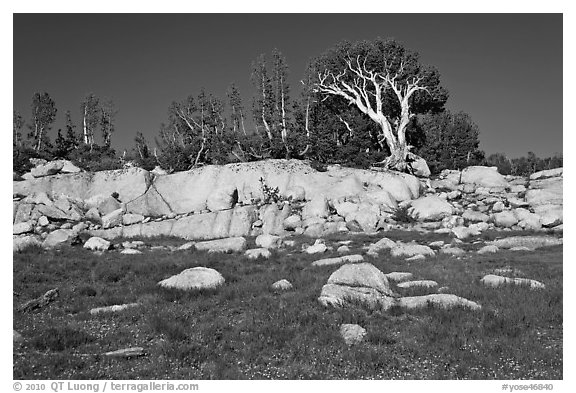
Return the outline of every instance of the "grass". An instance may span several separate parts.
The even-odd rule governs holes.
[[[27,314],[14,311],[14,327],[27,341],[14,351],[13,379],[562,379],[563,296],[562,279],[562,246],[550,247],[531,252],[504,251],[490,255],[471,254],[461,258],[440,256],[410,263],[384,252],[377,258],[365,257],[383,272],[406,271],[414,274],[414,279],[430,279],[450,288],[450,292],[482,304],[482,311],[428,309],[406,312],[398,308],[385,312],[363,308],[347,309],[324,308],[317,301],[322,286],[337,266],[311,267],[311,261],[335,255],[339,240],[351,240],[351,253],[365,253],[363,247],[380,239],[381,235],[333,235],[325,239],[335,249],[321,256],[300,253],[302,243],[312,244],[314,239],[295,237],[296,245],[284,251],[275,251],[269,260],[249,260],[238,254],[212,254],[196,251],[145,251],[140,255],[124,255],[111,251],[99,256],[78,246],[48,251],[34,250],[14,255],[14,308],[54,287],[60,288],[60,297],[43,311]],[[215,290],[191,291],[166,290],[155,285],[159,281],[194,265],[217,269],[226,279],[225,285]],[[511,267],[516,274],[541,281],[548,287],[542,291],[532,291],[523,287],[485,288],[478,282],[482,276],[502,267]],[[365,342],[348,348],[338,333],[341,323],[358,323],[368,330]],[[451,241],[450,236],[393,230],[384,234],[393,240],[416,241],[422,244],[437,240]],[[144,346],[147,356],[126,360],[106,359],[101,353],[131,346]],[[89,315],[90,308],[138,301],[141,306],[112,314]],[[461,247],[469,251],[483,246],[473,242],[504,236],[500,231],[467,241]],[[284,277],[295,286],[292,291],[276,293],[269,286]],[[403,289],[392,287],[403,296],[430,293],[424,289]],[[146,243],[176,245],[185,241],[173,239],[157,239]]]

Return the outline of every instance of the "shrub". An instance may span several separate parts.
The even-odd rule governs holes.
[[[278,187],[273,188],[267,185],[262,177],[259,179],[261,186],[262,190],[264,194],[264,203],[268,204],[271,203],[277,203],[281,201],[281,198]]]
[[[414,217],[410,212],[410,208],[409,206],[405,206],[401,207],[399,205],[399,207],[395,209],[392,215],[392,217],[396,222],[403,223],[413,223],[417,222],[417,217]]]

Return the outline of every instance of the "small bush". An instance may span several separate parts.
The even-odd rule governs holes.
[[[268,204],[271,203],[277,203],[281,201],[281,198],[278,187],[273,188],[267,185],[262,177],[259,179],[261,186],[262,190],[264,194],[264,203]]]
[[[413,216],[410,212],[410,208],[409,206],[405,206],[403,207],[399,207],[395,209],[392,215],[392,217],[396,222],[403,223],[413,223],[417,222],[417,217]]]

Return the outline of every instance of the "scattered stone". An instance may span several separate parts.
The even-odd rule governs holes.
[[[308,254],[312,254],[323,253],[327,250],[327,246],[323,243],[318,242],[318,239],[315,244],[306,248],[305,251]]]
[[[245,251],[245,256],[250,259],[257,259],[261,257],[266,259],[270,258],[271,254],[270,250],[266,248],[257,248],[253,249],[250,249]]]
[[[416,280],[414,281],[409,281],[403,282],[398,284],[397,287],[405,289],[418,287],[429,288],[433,288],[438,286],[438,283],[434,281],[430,280]]]
[[[445,255],[460,256],[465,254],[466,253],[463,249],[456,247],[447,247],[449,248],[444,248],[440,249],[440,253]]]
[[[484,254],[495,253],[499,251],[499,248],[495,245],[486,245],[478,250],[477,253],[480,254]]]
[[[457,307],[461,307],[468,308],[472,310],[480,310],[481,306],[474,302],[452,294],[431,294],[423,296],[403,297],[398,300],[398,305],[403,308],[410,309],[416,309],[428,307],[430,305],[446,309]]]
[[[360,326],[356,324],[342,324],[340,327],[340,334],[344,340],[345,344],[349,346],[358,344],[362,342],[367,333],[366,329],[365,329]]]
[[[538,281],[530,279],[522,278],[511,278],[490,274],[483,277],[480,281],[486,286],[493,287],[497,287],[502,286],[508,284],[519,285],[523,285],[530,286],[531,289],[544,289],[545,285]]]
[[[368,250],[368,254],[376,254],[382,250],[391,249],[397,246],[396,242],[388,238],[384,237],[375,243],[371,245],[370,246]]]
[[[451,230],[454,235],[459,239],[465,239],[469,237],[474,236],[480,235],[481,232],[479,231],[477,227],[475,227],[469,226],[471,227],[457,226],[459,227],[455,227]]]
[[[117,358],[130,358],[144,356],[145,354],[144,349],[141,347],[130,347],[132,348],[127,348],[109,352],[104,353],[103,356]]]
[[[389,281],[400,282],[411,280],[413,278],[413,274],[408,272],[392,272],[387,274],[386,275],[386,276]]]
[[[127,248],[136,248],[145,246],[145,243],[142,241],[126,241],[122,243],[122,247]]]
[[[159,286],[167,288],[173,288],[185,290],[194,289],[212,289],[224,284],[225,280],[223,276],[219,272],[214,269],[203,267],[193,267],[185,270],[178,274],[158,282]]]
[[[220,239],[208,241],[198,242],[195,246],[197,250],[207,250],[211,252],[239,252],[245,250],[247,241],[244,237],[232,237],[230,238]]]
[[[349,246],[343,245],[339,247],[338,246],[337,252],[340,254],[342,254],[350,252]]]
[[[395,247],[391,249],[391,255],[394,257],[409,257],[417,255],[431,256],[435,255],[434,251],[429,247],[424,245],[405,243],[398,243]]]
[[[312,266],[324,266],[337,264],[344,263],[356,263],[364,261],[362,255],[347,255],[345,256],[338,257],[332,258],[328,258],[315,261],[312,264]]]
[[[286,279],[282,279],[272,284],[272,289],[276,291],[284,291],[289,290],[293,288],[292,284],[287,280]]]
[[[550,246],[559,245],[563,244],[563,239],[552,236],[513,236],[505,238],[494,240],[488,244],[494,245],[501,249],[510,249],[516,247],[525,247],[532,250],[542,247]]]
[[[425,260],[427,258],[424,255],[420,254],[410,257],[405,259],[405,261],[411,261],[409,262]]]
[[[182,251],[191,249],[195,247],[196,242],[187,242],[178,247],[177,250]]]
[[[442,247],[445,244],[444,241],[440,240],[438,241],[436,241],[429,243],[429,247],[438,248]]]
[[[517,246],[509,249],[511,251],[532,251],[531,249],[525,246]]]
[[[111,245],[112,244],[108,241],[99,237],[91,237],[84,245],[83,247],[90,250],[95,251],[105,251],[109,249]]]
[[[141,254],[143,253],[139,250],[132,248],[127,248],[120,251],[120,254],[129,255],[136,255]]]
[[[282,244],[282,239],[278,236],[273,235],[269,234],[263,234],[256,237],[255,241],[256,245],[260,246],[260,247],[268,249],[269,248],[279,248]]]
[[[101,313],[118,312],[126,310],[126,309],[135,307],[141,305],[138,303],[129,303],[127,304],[115,305],[103,307],[95,308],[92,309],[88,312],[92,315],[96,315]]]

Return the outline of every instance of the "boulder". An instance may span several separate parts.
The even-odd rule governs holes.
[[[446,247],[448,248],[444,248],[440,249],[440,254],[446,255],[459,256],[466,254],[464,253],[466,252],[462,249],[457,247]]]
[[[53,201],[49,198],[46,192],[42,191],[35,191],[37,192],[32,192],[26,196],[27,197],[22,200],[23,203],[36,204],[43,204],[47,206],[51,206],[53,205]]]
[[[326,285],[323,286],[320,296],[318,300],[322,305],[326,306],[330,305],[335,307],[344,306],[353,302],[360,302],[365,304],[372,308],[379,307],[386,309],[390,308],[394,302],[392,296],[394,295],[389,286],[388,280],[384,274],[374,266],[368,263],[360,263],[358,264],[350,264],[344,265],[334,272],[329,278]]]
[[[504,177],[497,171],[497,167],[475,166],[471,166],[464,169],[461,174],[461,183],[469,183],[473,184],[477,186],[493,188],[494,187],[507,187],[508,183]]]
[[[478,211],[470,210],[472,209],[468,209],[462,214],[462,218],[468,221],[475,222],[487,222],[489,221],[489,217],[488,215]]]
[[[185,290],[195,289],[212,289],[224,284],[225,280],[223,276],[219,272],[214,269],[203,267],[193,267],[185,270],[178,274],[158,282],[158,285],[165,288],[173,288]]]
[[[285,230],[293,231],[294,230],[302,226],[302,221],[300,216],[296,214],[288,217],[284,220],[283,225]]]
[[[100,215],[104,216],[112,212],[122,208],[122,204],[115,198],[111,196],[107,197],[99,200],[99,203],[97,204],[97,208]]]
[[[563,191],[561,187],[557,189],[552,188],[540,189],[529,189],[526,193],[525,197],[526,201],[529,205],[534,207],[541,205],[563,205]]]
[[[508,228],[513,226],[518,223],[518,220],[512,211],[504,211],[503,212],[495,213],[493,217],[494,217],[494,222],[496,226],[501,227]]]
[[[413,281],[407,281],[397,284],[397,287],[400,288],[406,289],[413,288],[434,288],[438,286],[438,284],[436,281],[428,280],[417,280]]]
[[[445,217],[452,215],[453,211],[452,205],[445,200],[434,195],[420,198],[412,201],[410,211],[411,216],[421,221],[430,221],[439,220]]]
[[[451,229],[452,233],[459,239],[465,239],[469,237],[474,236],[480,235],[481,231],[476,227],[469,227],[459,226]]]
[[[120,226],[122,223],[124,212],[125,211],[121,208],[116,210],[115,210],[105,215],[101,218],[102,222],[102,227],[105,229]]]
[[[490,274],[484,276],[481,280],[482,284],[489,287],[497,287],[510,284],[513,285],[521,285],[528,286],[532,289],[544,289],[545,285],[538,281],[524,278],[512,278],[500,276],[498,275]]]
[[[312,266],[324,266],[345,263],[356,263],[364,261],[362,255],[348,255],[344,256],[331,258],[327,258],[315,261],[312,264]]]
[[[266,234],[263,234],[256,237],[255,241],[256,245],[257,245],[263,248],[277,248],[281,246],[282,244],[282,239],[278,236]]]
[[[105,251],[109,249],[111,245],[112,244],[108,241],[104,239],[97,237],[91,237],[84,245],[83,247],[90,250],[95,251]]]
[[[501,249],[510,249],[516,247],[525,247],[530,250],[533,250],[542,247],[559,245],[563,245],[563,239],[552,236],[512,236],[507,238],[499,239],[495,240],[488,243],[489,245],[493,245]]]
[[[282,279],[282,280],[277,281],[271,285],[272,289],[276,291],[284,291],[289,290],[293,288],[292,284],[287,280],[286,279]]]
[[[58,220],[63,220],[68,219],[68,215],[53,205],[49,206],[43,205],[44,204],[40,204],[35,206],[34,211],[36,211],[41,215],[43,215],[49,218],[55,219]]]
[[[431,256],[435,255],[434,251],[430,247],[423,245],[407,243],[398,243],[395,247],[391,249],[391,255],[394,257],[410,257],[418,255]]]
[[[60,172],[64,165],[62,161],[51,161],[53,162],[48,162],[44,164],[41,164],[31,169],[30,173],[36,178],[54,175]]]
[[[59,229],[49,233],[45,240],[43,241],[42,246],[45,248],[53,248],[68,242],[74,238],[77,234],[76,232],[70,229]]]
[[[13,235],[23,234],[24,233],[33,232],[34,228],[34,222],[30,221],[25,221],[27,222],[21,222],[13,225]]]
[[[393,272],[385,274],[387,278],[389,281],[400,282],[411,280],[413,276],[413,274],[408,272]]]
[[[208,241],[199,242],[195,244],[196,250],[206,250],[210,252],[238,252],[242,251],[246,249],[246,239],[243,237],[232,237],[230,238],[220,239]]]
[[[426,178],[430,177],[431,172],[426,162],[423,158],[418,156],[414,154],[411,154],[411,160],[409,164],[412,170],[412,172],[415,176],[420,177]]]
[[[530,176],[530,180],[536,180],[553,177],[559,177],[563,175],[563,168],[557,168],[553,169],[545,170],[537,172],[536,172],[531,175]]]
[[[314,245],[310,246],[305,249],[305,252],[308,254],[313,254],[322,253],[326,251],[327,250],[327,246],[323,243],[318,240],[317,240]]]
[[[534,207],[535,214],[538,218],[542,226],[549,228],[559,225],[563,223],[563,205],[551,205],[540,205]]]
[[[368,254],[376,254],[382,250],[391,249],[395,247],[396,247],[396,242],[388,238],[384,237],[376,242],[376,243],[370,245],[368,250]]]
[[[499,248],[495,245],[487,245],[485,246],[484,246],[477,251],[478,254],[488,254],[495,253],[499,251]]]
[[[139,250],[131,248],[127,248],[120,251],[120,254],[127,255],[136,255],[141,254],[143,253]]]
[[[61,161],[63,165],[60,171],[60,173],[77,173],[82,171],[82,170],[71,162],[67,160],[61,160]]]
[[[481,306],[474,302],[452,294],[430,294],[430,295],[407,297],[400,298],[397,305],[408,310],[425,308],[431,305],[437,307],[445,309],[450,309],[456,307],[468,308],[475,311],[480,310]]]
[[[355,324],[342,324],[339,331],[346,345],[350,346],[358,344],[362,342],[367,333],[366,330],[359,325]]]

